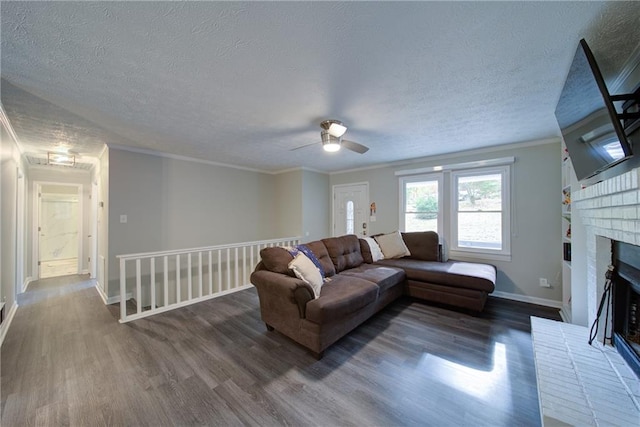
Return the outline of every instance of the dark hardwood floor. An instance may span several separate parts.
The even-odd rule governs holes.
[[[358,425],[509,426],[540,425],[529,321],[529,315],[558,319],[557,310],[493,298],[479,317],[408,299],[397,301],[328,349],[320,362],[300,346],[276,332],[268,332],[260,319],[257,295],[254,288],[124,325],[117,322],[118,306],[104,306],[91,282],[80,275],[35,281],[20,298],[20,306],[1,349],[1,394],[2,426],[33,425],[153,425]]]

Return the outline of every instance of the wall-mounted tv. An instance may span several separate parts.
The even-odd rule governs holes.
[[[558,103],[555,112],[577,179],[582,180],[589,178],[627,159],[632,156],[632,147],[621,122],[621,116],[616,110],[614,101],[630,99],[628,95],[612,97],[609,93],[594,57],[585,40],[581,39],[579,44]]]

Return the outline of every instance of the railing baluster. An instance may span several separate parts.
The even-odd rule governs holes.
[[[126,259],[122,258],[120,260],[120,312],[121,320],[125,321],[127,317],[126,310],[126,266],[125,268]]]
[[[226,278],[226,286],[224,286],[225,290],[230,289],[231,281],[230,257],[230,248],[226,248],[226,273],[227,271]]]
[[[136,300],[137,312],[139,315],[142,311],[142,304],[141,281],[141,259],[136,259]]]
[[[250,266],[254,266],[257,264],[254,257],[254,245],[251,245],[250,248]]]
[[[222,267],[221,260],[221,250],[218,250],[217,253],[218,254],[217,261],[218,261],[217,265],[218,281],[217,286],[218,292],[222,291],[222,270],[221,265]]]
[[[203,297],[203,279],[202,258],[202,252],[198,252],[198,263],[199,291],[199,297]]]
[[[245,285],[247,282],[247,267],[246,250],[246,246],[243,246],[242,251],[242,266],[243,278],[242,285]]]
[[[234,250],[234,269],[235,273],[234,278],[235,279],[233,288],[238,287],[239,287],[239,282],[238,284],[239,279],[238,250],[237,246]]]
[[[187,299],[190,300],[192,299],[192,254],[188,252],[187,259],[188,267],[187,274],[188,290],[187,295],[188,295]]]
[[[151,310],[154,310],[156,307],[156,288],[155,265],[155,257],[151,257],[153,258],[150,258],[150,282],[151,290],[150,288],[151,298]]]
[[[164,302],[163,306],[166,307],[169,305],[169,282],[168,273],[169,275],[168,268],[168,256],[165,255],[163,258],[164,280]]]
[[[213,292],[213,281],[212,260],[212,252],[210,249],[208,252],[208,264],[209,290],[208,294],[211,295]]]
[[[176,257],[176,303],[180,303],[181,299],[181,285],[180,280],[181,282],[180,275],[181,277],[180,270],[180,254],[177,254]]]

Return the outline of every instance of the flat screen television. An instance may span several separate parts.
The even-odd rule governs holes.
[[[577,179],[581,181],[591,177],[627,159],[632,156],[632,147],[623,127],[612,97],[609,93],[594,57],[585,40],[581,39],[576,52],[555,111],[556,118],[560,127]]]

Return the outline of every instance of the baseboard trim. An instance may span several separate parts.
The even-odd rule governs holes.
[[[81,275],[90,274],[90,271],[87,269],[82,269],[80,273]]]
[[[7,316],[4,320],[0,326],[0,348],[4,340],[11,324],[16,312],[17,312],[18,304],[14,302],[14,303],[7,314]]]
[[[97,291],[102,300],[105,305],[108,305],[108,299],[101,286],[100,283],[96,280],[95,284],[95,288]]]
[[[96,282],[95,287],[104,304],[107,305],[115,304],[120,302],[120,297],[119,295],[108,297],[104,292],[98,281],[96,279]],[[128,300],[133,298],[133,297],[132,293],[127,293],[126,295],[126,299]]]
[[[34,279],[33,278],[29,276],[30,277],[26,277],[23,283],[22,289],[22,293],[26,292],[30,283],[34,281]]]
[[[528,303],[550,307],[560,309],[562,308],[562,302],[553,300],[516,294],[498,291],[495,291],[489,296],[505,299]]]
[[[116,304],[120,302],[120,296],[118,295],[114,296],[112,296],[107,298],[106,303],[106,305]],[[129,293],[126,294],[126,300],[134,299],[133,298],[133,294],[129,292]]]

